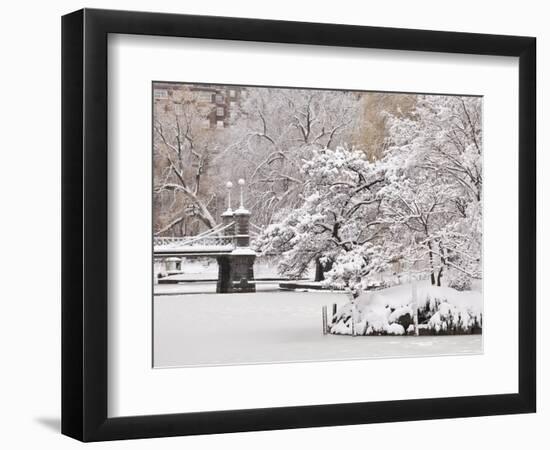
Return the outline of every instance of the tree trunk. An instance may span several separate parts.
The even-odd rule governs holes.
[[[325,280],[325,278],[324,273],[329,271],[332,268],[333,262],[332,260],[328,260],[324,266],[321,262],[320,258],[316,258],[315,263],[315,281],[317,282]]]
[[[430,264],[431,273],[430,274],[431,283],[432,285],[436,285],[436,280],[434,271],[433,258],[432,245],[431,241],[428,241],[429,254]]]
[[[314,280],[317,282],[325,280],[324,279],[324,273],[322,265],[318,257],[315,261],[315,276]]]
[[[441,285],[441,280],[443,272],[443,267],[440,267],[440,268],[438,272],[437,279],[437,286],[440,287]]]
[[[441,280],[444,268],[446,264],[446,257],[446,252],[442,246],[441,241],[439,244],[440,256],[441,264],[440,268],[438,272],[437,282],[437,286],[441,287]]]

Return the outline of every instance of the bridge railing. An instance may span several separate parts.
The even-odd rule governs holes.
[[[165,250],[181,248],[185,247],[189,248],[194,247],[220,247],[235,246],[237,240],[242,235],[224,235],[223,232],[229,228],[235,225],[235,221],[225,225],[219,225],[214,228],[194,236],[166,237],[154,236],[153,243],[155,250]],[[261,233],[262,229],[252,223],[249,235],[252,241]]]
[[[207,236],[197,239],[190,240],[187,238],[154,238],[154,248],[169,248],[192,247],[199,247],[206,246],[210,247],[215,246],[229,246],[234,244],[234,236]]]
[[[219,245],[224,246],[233,244],[233,236],[222,235],[221,233],[230,227],[234,225],[234,221],[224,226],[219,225],[198,235],[193,236],[171,237],[163,237],[155,236],[153,239],[153,243],[154,247],[171,247],[169,248],[188,246],[214,246]]]

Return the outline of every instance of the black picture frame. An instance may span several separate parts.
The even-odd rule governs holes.
[[[536,102],[536,39],[531,37],[462,33],[234,18],[84,9],[62,17],[62,433],[83,441],[93,441],[308,427],[448,418],[536,412]],[[107,227],[107,38],[110,33],[317,45],[489,55],[514,56],[519,58],[519,292],[509,294],[518,296],[519,316],[519,392],[506,394],[271,408],[109,418],[107,414],[108,387],[107,364],[107,270],[108,266]]]

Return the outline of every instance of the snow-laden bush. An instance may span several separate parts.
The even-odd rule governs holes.
[[[475,314],[466,308],[460,308],[445,301],[440,303],[438,308],[429,319],[427,324],[421,325],[421,334],[471,334],[481,332],[482,320],[481,313]]]
[[[394,335],[415,334],[414,317],[414,308],[410,294],[410,285],[402,285],[380,291],[365,293],[358,298],[348,303],[341,308],[333,319],[333,324],[330,330],[332,334],[356,335]],[[430,287],[419,292],[417,306],[418,328],[419,334],[472,334],[481,332],[482,322],[480,293],[464,293],[448,288]]]
[[[447,299],[432,298],[429,294],[425,303],[418,308],[419,326],[419,330],[420,334],[469,334],[481,332],[482,322],[482,315],[480,311],[476,311],[472,308],[464,305],[450,303]]]
[[[342,308],[338,313],[331,331],[334,334],[376,335],[403,335],[413,321],[413,310],[407,305],[399,307],[392,307],[388,305],[381,307],[375,304],[370,305],[360,300],[354,303],[349,303]]]

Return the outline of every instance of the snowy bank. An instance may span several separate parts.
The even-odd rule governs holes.
[[[331,334],[358,335],[394,335],[415,334],[414,313],[416,309],[418,318],[418,333],[435,335],[458,334],[481,334],[482,322],[482,295],[480,291],[460,291],[447,287],[439,287],[433,286],[427,281],[418,282],[416,306],[413,300],[412,285],[409,283],[377,291],[369,291],[362,294],[356,300],[341,307],[333,319],[330,329]]]

